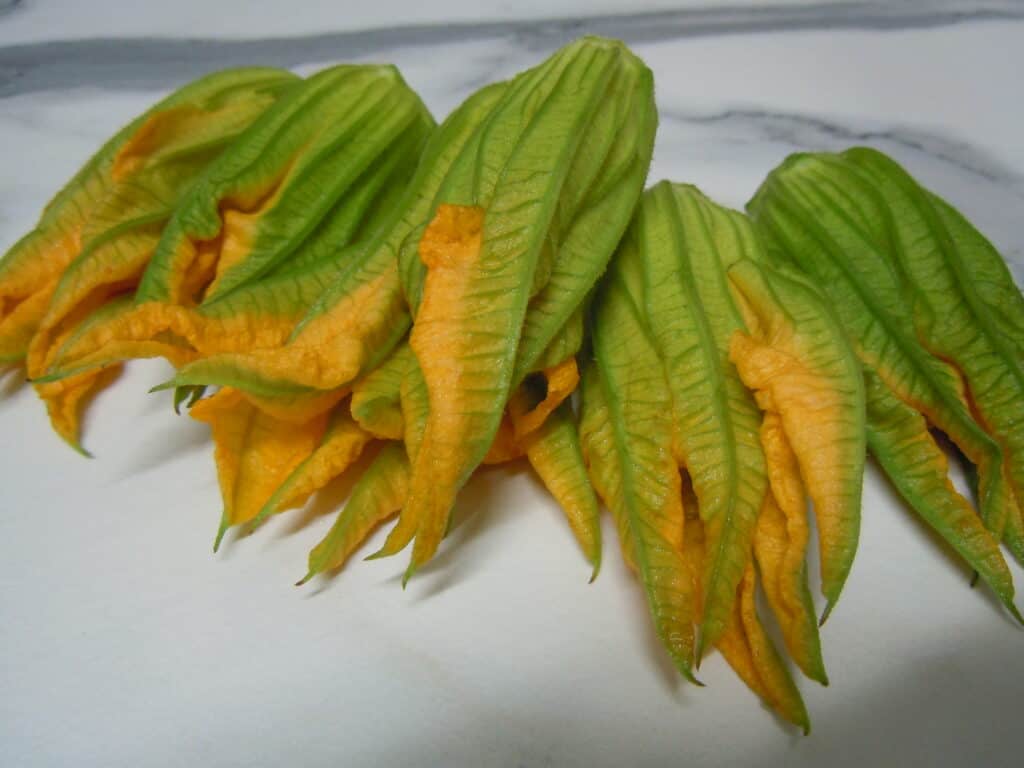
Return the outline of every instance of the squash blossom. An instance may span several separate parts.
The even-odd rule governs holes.
[[[218,117],[245,122],[270,105],[279,93],[298,78],[288,73],[268,68],[227,70],[206,76],[180,89],[148,110],[112,137],[46,206],[36,227],[19,241],[0,259],[0,360],[6,362],[22,360],[27,351],[27,345],[45,311],[61,274],[81,251],[85,241],[99,233],[94,225],[90,232],[90,220],[114,188],[120,187],[120,199],[107,206],[106,216],[122,217],[121,203],[129,203],[126,186],[135,176],[144,179],[157,167],[176,167],[180,152],[193,162],[202,151],[205,131],[214,130],[210,157],[216,152]],[[98,229],[103,230],[102,217]]]
[[[429,406],[421,444],[412,464],[409,494],[399,524],[415,530],[415,545],[406,578],[433,556],[446,530],[455,496],[492,447],[512,394],[543,363],[546,348],[560,337],[602,272],[627,225],[649,164],[656,121],[651,73],[620,43],[588,38],[565,47],[540,66],[515,77],[450,171],[418,245],[418,262],[408,250],[399,255],[415,319],[409,341],[426,386]],[[562,344],[566,356],[542,372],[546,379],[544,408],[550,413],[576,387],[575,348]]]
[[[407,182],[434,123],[418,98],[392,66],[338,66],[319,73],[295,86],[232,144],[187,191],[164,227],[134,296],[83,322],[57,351],[46,378],[56,379],[128,358],[163,355],[176,365],[219,351],[281,346],[304,311],[358,254],[355,243],[376,228],[395,200],[394,188]]]
[[[30,379],[43,375],[57,349],[80,321],[115,296],[133,289],[154,249],[164,224],[193,181],[257,118],[300,80],[286,71],[261,68],[220,71],[183,87],[121,131],[79,172],[46,209],[36,229],[16,244],[0,262],[0,346],[4,359],[14,360],[27,352],[26,368]],[[77,448],[79,408],[82,398],[97,386],[98,371],[57,382],[36,386],[47,406],[53,426],[62,437]]]
[[[998,252],[954,209],[915,182],[906,171],[885,155],[870,149],[850,149],[841,156],[869,180],[889,214],[885,252],[896,271],[902,275],[918,341],[934,355],[952,366],[962,384],[962,393],[978,422],[1003,451],[1003,474],[1010,486],[1013,502],[1008,505],[1002,538],[1017,558],[1024,560],[1024,429],[1024,359],[1020,354],[1024,344],[1024,302]]]
[[[918,184],[892,160],[873,150],[853,149],[841,154],[794,154],[771,173],[748,206],[777,263],[793,265],[807,275],[827,298],[864,369],[867,400],[867,440],[871,451],[907,503],[982,576],[1014,616],[1011,576],[997,549],[1002,540],[1018,559],[1024,557],[1024,528],[1020,506],[1019,447],[1022,435],[1016,413],[1022,376],[1019,352],[1024,335],[1024,303],[1000,255],[957,211]],[[966,501],[947,479],[945,458],[927,429],[941,429],[976,468],[979,518],[989,533],[983,535]]]
[[[765,540],[759,522],[775,504],[769,477],[779,471],[777,454],[763,448],[761,402],[750,392],[730,356],[730,344],[750,330],[729,276],[738,264],[757,264],[766,258],[753,228],[742,214],[716,206],[693,187],[662,182],[646,193],[595,300],[592,327],[593,361],[584,372],[581,442],[592,482],[615,518],[625,558],[643,582],[657,633],[682,673],[690,679],[704,649],[718,648],[750,688],[783,716],[807,729],[809,723],[802,699],[754,609],[757,578],[754,569],[755,540]],[[825,682],[816,622],[806,583],[805,537],[771,542],[788,553],[787,561],[758,559],[763,577],[779,588],[765,590],[791,653],[810,677]],[[804,498],[800,494],[798,515],[806,515]],[[859,369],[853,369],[852,381],[859,384]]]

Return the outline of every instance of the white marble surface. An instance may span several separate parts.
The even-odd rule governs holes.
[[[5,43],[133,37],[247,39],[287,37],[416,25],[468,24],[492,22],[551,20],[608,15],[623,16],[689,10],[717,15],[723,9],[735,19],[735,11],[756,11],[757,7],[770,5],[774,9],[797,9],[810,5],[804,0],[731,0],[712,9],[704,0],[455,0],[418,4],[405,0],[376,0],[372,2],[338,2],[334,0],[302,0],[283,13],[280,0],[219,0],[215,5],[205,0],[178,0],[173,3],[150,0],[129,3],[124,0],[92,0],[86,4],[75,0],[0,0],[0,4],[14,7],[0,34]],[[896,13],[920,13],[911,6],[929,5],[928,12],[956,10],[959,4],[941,0],[924,4],[897,0],[889,6],[903,5]],[[1008,4],[1002,0],[976,4],[973,10],[1003,12]],[[841,0],[818,0],[816,6],[842,6],[848,4]]]
[[[283,516],[256,536],[208,553],[220,506],[205,428],[173,415],[165,399],[143,394],[167,374],[160,363],[138,364],[95,404],[86,440],[99,459],[83,461],[49,433],[41,406],[15,372],[0,380],[0,763],[13,766],[207,765],[554,766],[977,764],[1014,766],[1024,668],[1024,634],[1012,626],[895,500],[874,469],[868,472],[860,553],[844,597],[823,633],[831,688],[802,684],[815,729],[809,739],[794,736],[765,711],[717,656],[704,662],[702,691],[680,683],[652,638],[640,588],[621,565],[610,524],[602,574],[593,586],[556,507],[524,470],[487,472],[470,485],[458,507],[463,520],[435,564],[401,591],[402,561],[354,563],[337,579],[299,591],[291,586],[346,489],[335,486],[308,512]],[[1024,106],[1018,96],[1024,64],[1024,14],[1015,3],[847,5],[703,8],[690,1],[679,14],[604,17],[633,5],[610,0],[475,4],[454,0],[402,9],[392,0],[334,13],[324,2],[295,13],[265,2],[233,23],[224,3],[209,27],[187,22],[210,3],[137,5],[106,0],[93,6],[29,0],[0,18],[0,250],[29,227],[45,201],[109,133],[184,77],[244,57],[308,70],[347,58],[396,62],[439,117],[483,82],[514,73],[574,34],[590,31],[623,35],[655,70],[661,124],[651,177],[693,182],[723,202],[740,207],[767,171],[791,151],[867,143],[888,151],[977,222],[1024,276]],[[585,8],[589,21],[565,20]],[[644,5],[661,14],[668,2]]]

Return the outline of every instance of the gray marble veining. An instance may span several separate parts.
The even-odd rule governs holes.
[[[865,2],[746,6],[725,6],[529,21],[460,22],[390,27],[298,37],[237,40],[210,40],[198,33],[192,39],[162,40],[157,29],[151,39],[98,39],[13,45],[0,48],[0,96],[98,83],[111,88],[165,87],[218,68],[256,63],[292,68],[311,61],[364,57],[399,47],[422,47],[474,40],[503,39],[531,52],[545,53],[581,35],[591,34],[615,37],[632,44],[715,36],[830,30],[871,30],[924,29],[967,22],[1024,20],[1024,4],[1010,0],[979,0],[967,3],[869,0]],[[14,10],[18,0],[7,0],[7,10]]]

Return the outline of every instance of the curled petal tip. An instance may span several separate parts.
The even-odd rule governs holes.
[[[702,688],[707,686],[704,683],[692,674],[692,672],[688,672],[683,674],[686,680],[697,687]]]
[[[54,428],[59,437],[74,451],[85,458],[90,459],[94,458],[93,454],[83,447],[76,433],[78,428],[69,429],[65,427],[60,428],[55,425]]]

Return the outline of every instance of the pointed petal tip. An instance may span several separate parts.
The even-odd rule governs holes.
[[[823,626],[826,622],[830,615],[835,605],[835,600],[830,600],[827,604],[823,612],[819,621],[819,627]]]
[[[295,587],[299,587],[304,585],[314,577],[315,573],[314,571],[309,571],[306,575],[296,582],[294,584]]]
[[[77,453],[81,456],[87,459],[94,459],[96,456],[86,449],[76,440],[65,438],[65,442]]]
[[[88,459],[93,459],[94,455],[82,446],[77,434],[70,433],[53,425],[54,430],[64,443],[81,456]]]
[[[804,676],[808,679],[819,684],[824,687],[828,687],[830,683],[823,661],[820,657],[810,662],[808,670],[801,666],[799,667]]]
[[[225,534],[230,526],[229,522],[225,514],[222,518],[220,525],[217,532],[213,546],[213,553],[217,553],[221,544]]]
[[[402,583],[402,587],[404,591],[408,583],[416,571],[417,569],[416,565],[411,562],[403,576]]]
[[[179,386],[176,378],[172,378],[149,389],[147,393],[151,394],[172,389]]]

